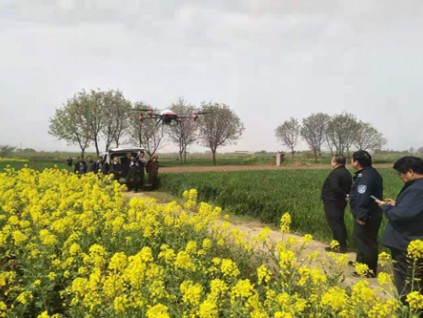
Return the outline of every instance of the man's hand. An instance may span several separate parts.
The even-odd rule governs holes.
[[[395,206],[396,204],[395,200],[388,198],[387,198],[382,201],[383,200],[375,200],[375,201],[379,206],[383,206],[388,205]]]
[[[389,205],[394,206],[396,205],[396,201],[390,198],[385,198],[387,199],[384,199],[385,204]]]

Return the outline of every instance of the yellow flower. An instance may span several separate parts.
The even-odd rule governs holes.
[[[14,225],[18,225],[19,223],[19,218],[15,215],[13,215],[9,217],[8,222],[9,224]]]
[[[236,264],[232,260],[228,259],[222,259],[221,262],[221,268],[222,274],[226,277],[236,277],[240,275],[240,272]]]
[[[6,317],[7,309],[8,309],[6,304],[2,301],[0,301],[0,317]]]
[[[330,243],[330,248],[334,250],[338,249],[340,245],[338,241],[334,240],[333,239]]]
[[[186,248],[185,249],[187,253],[191,254],[195,254],[197,249],[197,243],[194,241],[189,241],[187,244]]]
[[[289,213],[284,213],[282,217],[281,218],[280,223],[281,232],[284,233],[289,233],[290,229],[290,226],[292,222],[291,217]]]
[[[170,318],[170,316],[168,312],[168,308],[164,305],[160,304],[158,304],[148,309],[146,314],[147,318]]]
[[[378,256],[378,258],[379,262],[390,261],[391,259],[391,255],[385,252],[381,252]]]
[[[14,240],[14,244],[17,246],[20,245],[27,240],[27,236],[24,234],[19,230],[15,230],[14,232],[13,230],[12,236]]]
[[[45,229],[41,229],[39,235],[40,233],[40,239],[42,244],[45,245],[54,245],[57,241],[56,237],[47,230]]]
[[[345,290],[340,287],[336,286],[331,288],[321,296],[321,305],[323,306],[327,306],[331,307],[335,310],[338,311],[342,309],[346,306],[348,297]]]
[[[48,278],[50,281],[54,281],[56,278],[57,274],[54,272],[49,272],[48,277]]]
[[[380,301],[375,303],[368,313],[368,317],[370,318],[391,317],[395,317],[397,309],[400,307],[399,301],[395,299],[389,299],[386,301]]]
[[[50,317],[48,313],[48,311],[45,311],[43,312],[36,317],[38,318],[48,318]]]
[[[33,297],[32,293],[29,291],[24,291],[17,297],[17,301],[23,304],[27,304],[29,300],[31,300]]]
[[[109,264],[109,269],[112,270],[123,271],[126,266],[127,266],[127,258],[125,254],[126,253],[120,252],[119,253],[115,253],[112,257]]]
[[[192,260],[190,256],[187,252],[183,251],[181,251],[176,255],[175,266],[178,268],[186,269],[188,270],[195,271],[195,265]]]
[[[209,238],[205,238],[202,243],[202,248],[205,250],[209,250],[212,246],[212,242]]]
[[[198,316],[201,318],[213,318],[218,317],[218,312],[216,303],[210,300],[207,300],[202,303],[201,303],[200,307],[198,311]]]
[[[231,292],[232,298],[239,297],[247,298],[253,295],[254,291],[254,288],[249,279],[244,279],[246,280],[239,280],[236,284],[232,289]]]
[[[355,266],[355,270],[359,276],[364,277],[370,272],[369,268],[367,264],[360,263],[356,263]]]
[[[410,258],[415,260],[423,258],[423,241],[421,240],[413,240],[415,241],[411,241],[407,249],[407,254]]]
[[[261,266],[257,268],[258,285],[259,284],[263,283],[261,282],[268,283],[271,277],[271,273],[270,272],[266,267],[265,265],[261,265]]]
[[[114,309],[116,313],[124,312],[128,303],[128,299],[126,295],[122,295],[122,296],[115,297],[113,303]]]
[[[79,244],[78,243],[74,243],[70,246],[69,250],[69,254],[73,256],[74,256],[81,252],[81,248]]]
[[[423,295],[419,293],[421,292],[415,291],[413,291],[407,295],[406,300],[408,303],[411,309],[416,309],[420,310],[423,309]]]
[[[183,302],[185,303],[189,303],[195,306],[199,304],[201,299],[201,295],[203,290],[202,286],[199,284],[195,284],[190,280],[181,283],[180,288],[181,291],[183,295]]]
[[[219,279],[215,279],[210,282],[210,294],[215,298],[224,297],[226,294],[228,290],[228,287],[224,281]]]
[[[309,234],[305,234],[307,235],[304,235],[303,240],[304,244],[308,244],[313,240],[313,236]]]
[[[385,285],[392,284],[392,280],[391,275],[388,274],[384,272],[379,272],[381,273],[378,273],[377,279],[380,285],[384,286]]]

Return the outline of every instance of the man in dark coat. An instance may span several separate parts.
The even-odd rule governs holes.
[[[335,240],[339,243],[339,247],[335,249],[326,246],[326,250],[329,251],[344,253],[347,251],[347,245],[346,241],[347,237],[347,231],[344,220],[345,210],[347,203],[347,196],[351,189],[352,181],[352,177],[350,173],[345,167],[346,161],[345,157],[341,155],[336,155],[332,158],[331,165],[333,169],[324,182],[321,193],[321,198],[323,202],[326,219],[329,226],[332,232],[333,238]]]
[[[134,192],[138,192],[141,188],[142,185],[141,180],[141,166],[139,160],[136,159],[135,156],[131,155],[129,157],[130,161],[129,162],[129,168],[127,176],[127,184],[128,190],[133,190]]]
[[[83,157],[78,157],[74,167],[74,172],[79,175],[85,174],[87,171],[87,167],[85,161],[81,158]]]
[[[157,155],[153,155],[146,165],[146,169],[148,176],[149,183],[151,184],[151,189],[155,191],[158,187],[158,174],[159,166],[158,157]]]
[[[86,166],[87,172],[92,172],[96,173],[97,172],[96,167],[96,163],[93,159],[92,156],[88,156]]]
[[[382,218],[382,210],[371,197],[372,196],[379,198],[383,198],[383,180],[379,173],[372,166],[372,159],[370,154],[364,150],[355,151],[352,158],[352,166],[356,171],[349,199],[351,211],[354,218],[354,227],[353,231],[356,241],[357,249],[356,262],[368,265],[370,271],[365,275],[368,277],[375,277],[377,273],[378,247],[377,237]],[[357,276],[357,272],[352,275]]]
[[[383,209],[388,222],[383,235],[382,244],[390,249],[393,262],[395,283],[398,293],[403,301],[410,292],[415,291],[423,292],[423,268],[422,259],[417,260],[416,262],[407,256],[407,249],[410,243],[414,240],[423,240],[423,160],[417,157],[407,156],[400,159],[394,164],[393,168],[398,172],[400,179],[404,182],[404,186],[398,195],[396,201],[391,199],[375,200]],[[419,316],[423,316],[421,312]]]
[[[145,157],[145,153],[142,149],[137,155],[136,159],[138,160],[139,164],[140,182],[140,189],[143,189],[144,185],[144,174],[145,168],[147,161]]]

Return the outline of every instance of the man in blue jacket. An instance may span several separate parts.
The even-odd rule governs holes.
[[[369,271],[366,276],[374,278],[377,272],[378,248],[377,237],[382,218],[383,213],[381,209],[371,196],[379,198],[383,198],[383,181],[381,176],[372,166],[372,159],[370,154],[364,150],[360,150],[353,153],[352,160],[352,167],[356,170],[353,183],[350,194],[350,206],[354,219],[354,226],[353,231],[356,241],[357,253],[356,258],[356,262],[365,264],[369,267]],[[357,276],[357,273],[352,274]]]
[[[423,240],[423,160],[417,157],[407,156],[398,160],[393,167],[398,173],[400,178],[404,182],[404,186],[397,197],[396,201],[391,199],[377,200],[377,203],[381,206],[388,221],[382,240],[382,244],[390,248],[393,261],[395,283],[398,293],[404,301],[406,295],[415,290],[422,292],[423,276],[422,259],[415,262],[407,257],[407,249],[411,241],[416,240]],[[412,265],[416,265],[414,269]]]

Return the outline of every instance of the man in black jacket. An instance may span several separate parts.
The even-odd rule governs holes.
[[[323,201],[326,218],[328,224],[333,234],[333,239],[339,243],[339,247],[335,249],[326,246],[326,250],[336,252],[345,253],[347,249],[346,238],[347,240],[347,232],[344,219],[345,210],[347,203],[347,196],[351,189],[352,181],[352,177],[350,173],[345,167],[346,161],[345,157],[341,155],[336,155],[332,158],[331,165],[334,168],[324,182],[321,193],[321,198]]]
[[[370,154],[364,150],[355,151],[352,158],[352,166],[356,171],[354,178],[354,182],[350,194],[350,206],[354,219],[354,227],[353,231],[356,241],[357,249],[356,262],[368,265],[370,271],[365,275],[368,277],[375,277],[377,273],[378,247],[377,237],[382,218],[382,210],[371,196],[378,198],[383,198],[383,181],[381,176],[372,166],[372,159]],[[353,275],[358,276],[355,272]]]

